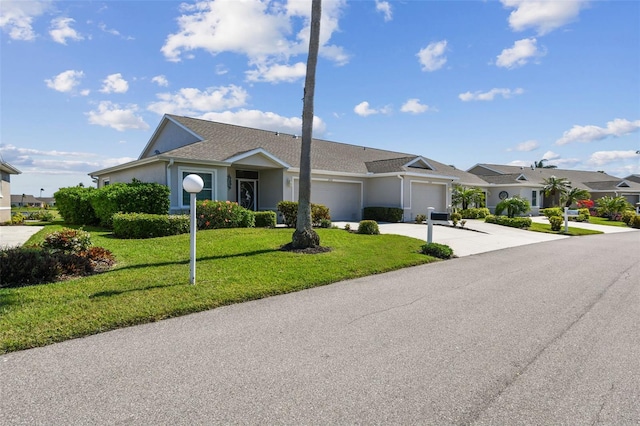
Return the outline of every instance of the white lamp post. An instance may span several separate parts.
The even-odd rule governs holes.
[[[183,179],[183,189],[190,194],[190,284],[195,284],[196,268],[195,270],[196,248],[196,194],[200,192],[204,187],[204,183],[201,177],[195,174],[190,174]]]

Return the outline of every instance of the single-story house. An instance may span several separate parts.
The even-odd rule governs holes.
[[[6,222],[11,220],[11,194],[10,190],[11,176],[13,174],[22,174],[19,170],[4,161],[0,161],[0,222]]]
[[[189,211],[189,196],[182,188],[182,181],[187,174],[196,173],[203,178],[205,185],[197,199],[230,200],[253,210],[276,210],[280,200],[296,201],[298,196],[301,137],[294,135],[174,115],[165,115],[137,160],[89,173],[99,187],[118,182],[130,182],[134,178],[144,182],[153,182],[167,185],[170,189],[170,211],[174,213]],[[419,214],[427,214],[427,207],[434,207],[436,212],[443,212],[450,208],[452,184],[486,187],[486,182],[479,177],[420,155],[389,151],[362,146],[314,139],[312,143],[312,169],[311,202],[329,206],[332,220],[361,221],[364,207],[396,207],[404,210],[404,221],[411,221]]]
[[[553,176],[560,178],[565,178],[571,183],[571,187],[580,188],[589,191],[594,201],[604,196],[623,196],[632,206],[640,201],[640,182],[627,178],[623,179],[600,172],[546,168],[527,167],[489,164],[477,164],[466,171],[479,176],[486,183],[481,186],[487,190],[487,206],[492,212],[501,199],[516,195],[528,200],[532,206],[531,215],[538,215],[541,208],[551,207],[552,200],[544,195],[542,190],[545,180]]]
[[[46,202],[42,199],[39,199],[32,195],[28,194],[11,194],[11,205],[17,207],[37,207],[42,208]]]

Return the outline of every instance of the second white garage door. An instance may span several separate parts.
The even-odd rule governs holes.
[[[411,206],[412,220],[418,214],[422,214],[427,215],[427,207],[434,207],[436,212],[446,212],[446,186],[417,182],[411,182]]]
[[[362,199],[361,183],[322,181],[312,180],[311,193],[311,202],[315,204],[321,204],[327,206],[330,210],[331,217],[332,221],[358,221],[361,219]],[[294,200],[297,201],[298,197],[298,185],[299,181],[296,178],[294,192]]]

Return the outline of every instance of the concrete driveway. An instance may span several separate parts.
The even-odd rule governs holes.
[[[0,226],[0,247],[12,247],[22,245],[34,234],[44,228],[41,226]]]

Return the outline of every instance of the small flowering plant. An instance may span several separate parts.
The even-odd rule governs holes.
[[[196,202],[196,212],[197,226],[199,230],[224,228],[247,227],[253,227],[255,223],[255,216],[253,212],[242,207],[237,202],[204,200]]]
[[[86,252],[92,245],[89,233],[79,229],[62,228],[64,229],[47,235],[41,245],[41,247],[52,252],[75,253]]]
[[[589,199],[584,199],[586,200],[578,200],[576,203],[579,209],[580,208],[585,208],[589,209],[593,208],[595,204],[593,200]]]

